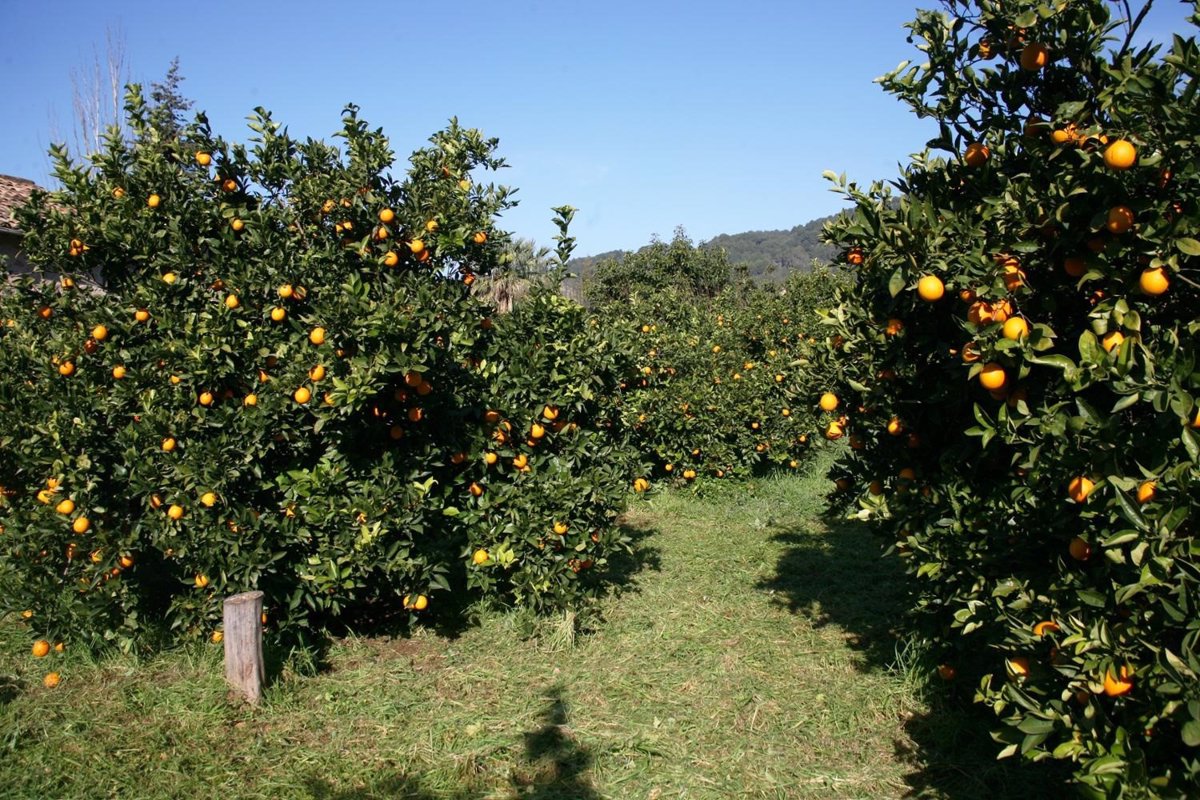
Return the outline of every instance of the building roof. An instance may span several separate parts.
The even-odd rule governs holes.
[[[19,227],[15,217],[15,209],[25,203],[37,185],[32,181],[25,179],[0,174],[0,232],[19,232]]]

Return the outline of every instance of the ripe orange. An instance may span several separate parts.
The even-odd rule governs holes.
[[[1027,71],[1037,71],[1046,66],[1049,62],[1049,52],[1047,46],[1037,43],[1028,43],[1022,50],[1020,54],[1020,66]]]
[[[113,198],[119,200],[123,198],[126,194],[125,190],[121,187],[117,187],[113,189],[112,194]]]
[[[841,423],[834,421],[827,426],[825,433],[825,437],[829,440],[833,441],[842,437],[844,433],[844,429]]]
[[[639,477],[634,480],[633,485],[634,490],[639,493],[642,493],[648,490],[650,485],[646,479],[642,477]]]
[[[942,295],[946,294],[946,285],[942,284],[942,279],[934,275],[926,275],[917,282],[917,293],[924,302],[936,302],[942,299]]]
[[[68,377],[74,374],[75,367],[72,361],[66,361],[58,366],[58,372],[63,376]]]
[[[410,422],[418,422],[422,420],[424,416],[422,408],[417,407],[408,409],[407,417]]]
[[[425,249],[425,245],[422,239],[414,239],[409,242],[408,246],[411,252],[415,255],[420,255]]]
[[[180,505],[172,504],[168,509],[167,514],[170,519],[177,521],[184,516],[184,510]]]
[[[1137,499],[1139,503],[1144,504],[1155,499],[1156,495],[1156,482],[1151,479],[1140,484],[1137,490]]]
[[[1028,336],[1029,328],[1025,320],[1019,317],[1013,317],[1005,322],[1003,328],[1003,335],[1006,339],[1013,340],[1019,340]]]
[[[310,379],[315,382],[322,380],[326,375],[326,368],[322,365],[319,364],[314,366],[309,370],[308,375]]]
[[[231,193],[237,190],[237,182],[231,178],[226,178],[221,181],[221,187],[224,192]]]
[[[225,299],[224,303],[227,308],[231,310],[237,309],[241,303],[239,299],[235,294],[230,294]]]
[[[220,644],[223,640],[223,631],[217,630],[211,634],[210,639],[212,643],[216,644]]]
[[[309,335],[309,339],[312,344],[318,346],[322,345],[326,339],[326,330],[322,327],[314,327]]]
[[[1113,674],[1111,670],[1106,671],[1103,682],[1105,694],[1111,697],[1121,696],[1131,691],[1133,687],[1132,677],[1133,673],[1131,669],[1127,666],[1121,666],[1119,670],[1119,676]]]
[[[43,680],[44,687],[48,689],[54,689],[61,683],[61,675],[57,672],[51,672],[46,674]]]
[[[1091,547],[1088,542],[1079,537],[1075,537],[1070,541],[1068,550],[1071,556],[1077,560],[1084,561],[1089,560],[1091,553]]]
[[[1139,281],[1140,288],[1146,295],[1157,296],[1161,295],[1167,291],[1170,282],[1167,276],[1165,269],[1161,267],[1157,267],[1148,269],[1142,272]]]
[[[230,225],[234,232],[240,232],[244,229],[245,225],[244,221],[236,217],[231,220]]]
[[[472,560],[475,565],[481,565],[485,563],[489,560],[490,556],[487,550],[482,548],[476,550],[473,555]]]
[[[1110,352],[1120,347],[1125,338],[1121,331],[1111,331],[1104,336],[1101,340],[1101,344],[1105,351]]]
[[[32,647],[32,655],[36,658],[43,658],[49,654],[51,647],[49,642],[45,640],[37,640]]]
[[[1083,503],[1094,489],[1094,482],[1090,479],[1084,476],[1076,476],[1069,481],[1068,489],[1068,493],[1071,499],[1078,503]]]
[[[1007,660],[1007,666],[1011,675],[1018,678],[1022,678],[1028,675],[1030,670],[1030,664],[1028,658],[1021,656],[1017,656]]]
[[[395,214],[393,210],[386,208],[380,211],[378,215],[379,221],[385,224],[390,224],[395,218]]]
[[[150,316],[148,310],[144,309],[137,309],[134,314],[136,322],[143,323],[149,320]]]
[[[493,465],[497,463],[499,456],[494,452],[489,452],[491,451],[485,453],[484,458],[485,463],[489,465]]]
[[[480,497],[484,492],[484,488],[478,482],[473,482],[469,485],[468,490],[470,494],[476,497]]]
[[[301,386],[294,391],[293,398],[299,404],[307,404],[311,398],[311,392],[307,387]]]
[[[567,524],[563,522],[554,522],[553,529],[554,533],[561,536],[566,534],[569,529]]]
[[[243,405],[248,407],[252,407],[257,405],[258,399],[256,393],[247,394],[243,401]]]
[[[1085,259],[1078,256],[1072,256],[1064,259],[1063,266],[1065,272],[1071,277],[1080,277],[1085,273],[1087,268]]]
[[[1060,626],[1054,621],[1047,620],[1045,621],[1040,621],[1033,626],[1033,632],[1035,636],[1041,637],[1050,632],[1057,632],[1060,630]]]
[[[544,437],[546,432],[544,426],[536,422],[531,425],[530,437],[534,439],[540,439]]]
[[[167,437],[163,439],[161,446],[164,452],[172,452],[176,447],[177,441],[172,437]]]
[[[203,406],[211,406],[214,401],[214,395],[209,391],[204,391],[199,395],[198,400],[199,404]]]
[[[214,506],[217,500],[216,494],[212,492],[206,492],[201,495],[200,501],[202,505],[210,508]]]
[[[983,367],[978,377],[981,385],[985,388],[992,391],[998,390],[1004,387],[1007,382],[1007,376],[1002,366],[994,362],[990,362]]]
[[[126,368],[122,365],[118,365],[113,368],[112,373],[113,378],[118,380],[122,379],[126,376],[127,372]]]
[[[972,142],[967,147],[963,158],[968,167],[978,167],[984,165],[990,156],[990,151],[987,146],[977,142]]]
[[[135,561],[132,555],[126,554],[117,559],[119,566],[124,569],[130,569],[134,565]]]
[[[77,534],[81,535],[87,533],[90,529],[90,520],[84,516],[80,516],[73,521],[72,530]]]
[[[1106,227],[1108,231],[1116,235],[1120,235],[1125,233],[1132,227],[1135,218],[1134,213],[1128,206],[1120,205],[1110,209],[1107,216]]]
[[[887,323],[885,330],[886,335],[891,336],[897,335],[903,330],[904,326],[903,322],[896,318],[890,318]]]
[[[438,221],[434,219],[429,219],[425,224],[425,230],[430,233],[433,233],[437,231],[439,227]]]
[[[91,338],[99,342],[105,341],[108,336],[108,329],[103,325],[97,325],[92,329]]]
[[[898,417],[894,416],[887,423],[886,429],[889,434],[895,436],[899,436],[904,431],[904,427],[901,421]]]
[[[149,208],[154,209],[158,207],[161,202],[161,197],[157,194],[151,194],[147,200],[147,204]]]
[[[858,266],[862,264],[864,260],[864,256],[861,247],[853,247],[847,252],[846,259],[848,263],[854,266]]]
[[[197,164],[203,167],[206,167],[210,165],[212,161],[211,155],[206,152],[200,151],[195,154],[195,160]]]
[[[399,255],[394,251],[389,251],[384,257],[383,262],[385,266],[392,267],[396,266],[399,262]]]
[[[486,243],[488,237],[486,233],[482,231],[473,234],[472,240],[475,244],[480,245]]]
[[[199,573],[194,576],[194,587],[201,589],[206,588],[209,584],[209,579],[206,575]]]
[[[57,513],[64,515],[70,515],[74,511],[76,506],[73,500],[69,499],[64,499],[57,504],[55,509]]]
[[[937,667],[937,673],[942,680],[948,682],[954,680],[957,673],[956,668],[950,665],[943,664]]]
[[[1133,144],[1123,139],[1117,139],[1108,146],[1104,153],[1104,162],[1110,169],[1121,170],[1129,169],[1137,162],[1137,151]]]
[[[412,606],[417,611],[421,611],[426,609],[428,605],[428,598],[423,594],[417,596]]]

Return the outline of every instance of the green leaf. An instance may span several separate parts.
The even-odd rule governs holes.
[[[1191,256],[1200,256],[1200,242],[1195,239],[1186,237],[1175,240],[1175,244],[1178,249],[1185,254]]]
[[[892,275],[889,281],[888,286],[889,293],[893,297],[897,296],[905,287],[906,283],[902,269],[897,269]]]

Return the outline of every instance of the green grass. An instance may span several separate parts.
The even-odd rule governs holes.
[[[640,565],[577,637],[565,621],[534,624],[521,615],[490,613],[456,635],[420,630],[408,639],[350,638],[332,643],[321,671],[306,678],[284,670],[257,711],[227,703],[218,646],[168,653],[143,663],[120,656],[93,661],[72,652],[36,663],[28,654],[29,638],[16,622],[0,626],[0,786],[5,797],[412,798],[524,798],[570,800],[615,798],[828,798],[1056,796],[1037,773],[994,763],[994,750],[971,713],[924,702],[922,670],[897,668],[895,625],[902,603],[900,576],[862,529],[820,520],[821,465],[805,477],[781,477],[722,489],[705,498],[673,492],[635,503],[625,523],[636,535]],[[48,691],[39,684],[50,662],[65,675],[61,687]]]

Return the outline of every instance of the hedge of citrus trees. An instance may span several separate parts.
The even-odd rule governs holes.
[[[938,125],[939,136],[903,170],[895,197],[881,183],[862,188],[831,175],[855,209],[827,229],[857,278],[828,320],[827,434],[852,442],[833,476],[860,516],[874,520],[913,575],[919,624],[940,655],[938,673],[952,685],[966,685],[998,715],[1002,755],[1072,760],[1080,788],[1090,796],[1194,796],[1200,781],[1200,376],[1200,170],[1194,157],[1200,116],[1195,94],[1200,55],[1194,38],[1178,38],[1166,49],[1130,45],[1132,25],[1101,0],[1057,2],[947,2],[945,12],[922,12],[910,27],[928,63],[899,68],[882,79],[885,88]]]
[[[813,452],[817,408],[814,392],[818,383],[810,355],[819,321],[817,309],[831,302],[838,275],[827,269],[795,273],[783,284],[759,286],[736,276],[724,250],[695,246],[680,229],[670,243],[657,241],[620,259],[602,262],[584,284],[596,320],[627,358],[619,399],[622,426],[632,450],[651,466],[649,477],[668,483],[702,485],[706,480],[744,478],[776,469],[797,469]]]
[[[448,588],[467,582],[485,595],[541,608],[572,605],[593,590],[595,568],[623,541],[608,525],[634,482],[635,459],[612,457],[606,408],[595,401],[616,381],[580,312],[543,299],[521,315],[499,323],[469,287],[494,267],[508,237],[493,222],[509,203],[507,190],[479,181],[500,165],[493,141],[453,123],[412,156],[406,176],[391,178],[392,153],[385,137],[346,108],[341,146],[293,139],[262,109],[250,121],[254,137],[245,146],[214,136],[202,114],[176,137],[156,127],[136,89],[128,97],[130,140],[115,135],[86,165],[54,151],[59,192],[38,195],[22,215],[26,252],[43,277],[12,281],[0,295],[0,450],[0,611],[24,615],[41,656],[50,642],[139,646],[192,637],[220,638],[220,601],[251,587],[264,590],[270,630],[300,635],[352,620],[433,611]]]

